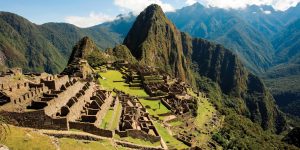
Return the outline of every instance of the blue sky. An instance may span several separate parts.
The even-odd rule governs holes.
[[[114,19],[119,14],[126,14],[130,12],[137,14],[141,11],[148,5],[154,3],[161,5],[165,12],[170,11],[174,11],[185,6],[191,5],[197,1],[206,6],[212,6],[224,8],[242,8],[249,4],[255,4],[260,5],[265,4],[272,5],[276,9],[280,10],[284,10],[292,6],[295,6],[300,0],[0,0],[0,11],[6,11],[10,12],[15,13],[24,17],[35,23],[40,24],[48,22],[66,22],[74,24],[81,27],[87,27],[101,23],[106,21],[110,21]]]

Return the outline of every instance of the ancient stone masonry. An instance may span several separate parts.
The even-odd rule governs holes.
[[[162,103],[169,109],[176,114],[182,114],[190,112],[194,114],[196,113],[197,109],[197,99],[196,101],[193,97],[186,95],[188,96],[180,96],[170,95],[161,99]]]
[[[147,139],[152,142],[155,142],[160,141],[160,137],[150,118],[148,113],[141,103],[139,102],[138,98],[130,96],[122,92],[118,91],[116,91],[119,99],[122,105],[122,114],[120,119],[119,128],[116,133],[118,134],[122,137],[130,136],[136,138]]]
[[[112,95],[110,91],[98,90],[92,94],[92,96],[89,101],[85,103],[82,110],[79,115],[75,120],[71,120],[70,124],[70,128],[78,129],[81,130],[95,134],[108,137],[112,137],[113,136],[113,132],[109,130],[106,130],[98,128],[100,125],[103,118],[110,106],[113,100],[113,99]]]
[[[66,75],[35,74],[31,73],[26,75],[18,74],[23,79],[19,79],[15,82],[16,75],[14,73],[6,74],[2,74],[1,79],[0,94],[0,106],[0,112],[4,117],[8,118],[11,123],[17,125],[27,127],[50,129],[67,130],[73,128],[99,135],[108,137],[112,137],[113,131],[105,130],[99,128],[101,121],[109,108],[113,100],[112,93],[111,91],[100,90],[95,83],[76,77],[70,77]]]

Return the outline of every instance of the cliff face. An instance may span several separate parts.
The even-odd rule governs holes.
[[[175,76],[183,80],[187,78],[186,76],[189,69],[189,64],[187,64],[183,48],[185,46],[186,49],[191,48],[185,45],[183,46],[183,42],[182,38],[182,33],[176,29],[176,28],[166,17],[161,8],[157,5],[151,5],[146,9],[138,16],[136,20],[125,39],[123,43],[125,45],[130,49],[132,53],[141,64],[160,67],[162,69],[166,71],[170,74]],[[186,36],[183,36],[186,40]]]
[[[193,39],[188,35],[177,30],[175,26],[168,20],[158,5],[151,5],[138,16],[136,20],[124,41],[124,44],[130,49],[132,53],[141,64],[159,67],[172,75],[190,83],[195,81],[193,73],[208,77],[220,85],[223,93],[237,100],[235,102],[241,110],[241,112],[255,122],[260,124],[265,129],[269,129],[280,132],[285,128],[285,120],[283,116],[277,108],[273,98],[260,79],[247,71],[236,55],[235,55],[227,49],[220,45],[217,45],[202,39]]]
[[[260,124],[264,129],[272,129],[277,132],[281,132],[285,127],[285,120],[282,113],[278,109],[275,103],[274,99],[261,80],[256,76],[248,72],[238,58],[231,52],[227,49],[220,45],[217,45],[202,39],[193,39],[193,50],[192,57],[193,63],[197,66],[196,70],[200,75],[208,77],[219,84],[221,88],[223,93],[236,98],[236,104],[241,110],[239,111],[243,113],[253,121]]]

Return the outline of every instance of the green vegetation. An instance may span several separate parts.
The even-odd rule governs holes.
[[[154,125],[158,131],[161,137],[163,137],[164,142],[166,143],[169,149],[181,149],[188,148],[188,146],[187,146],[181,142],[179,141],[174,137],[170,135],[166,128],[161,126],[162,125],[155,121],[154,120]]]
[[[113,47],[117,43],[121,43],[121,38],[119,34],[113,33],[106,28],[100,26],[82,29],[70,24],[62,23],[48,23],[41,25],[34,24],[18,15],[6,12],[0,12],[0,26],[1,30],[0,35],[0,43],[1,55],[3,54],[7,59],[5,63],[6,67],[22,67],[24,71],[28,71],[56,73],[61,72],[67,63],[67,59],[70,55],[73,47],[78,40],[85,36],[89,36],[94,39],[98,47],[104,49],[108,47]]]
[[[120,117],[119,115],[121,115],[122,107],[123,106],[119,103],[120,104],[116,104],[118,105],[117,108],[114,113],[115,114],[112,122],[111,127],[112,130],[117,129],[119,124],[118,124]]]
[[[260,125],[256,123],[254,123],[249,119],[239,113],[240,110],[237,109],[235,105],[232,104],[232,98],[222,94],[220,87],[215,83],[210,80],[202,77],[199,81],[199,85],[201,90],[206,91],[210,101],[217,109],[222,115],[225,115],[225,119],[224,119],[222,128],[211,137],[217,142],[225,149],[295,149],[295,148],[282,142],[281,140],[281,136],[276,135],[269,131],[264,131]]]
[[[170,124],[172,126],[179,126],[183,124],[183,122],[181,121],[174,121],[167,123]]]
[[[139,138],[125,137],[121,138],[119,135],[115,134],[114,137],[116,139],[123,140],[121,141],[126,141],[131,143],[140,144],[138,145],[153,146],[160,146],[160,141],[156,142],[153,143],[148,140],[138,139]]]
[[[58,138],[57,141],[49,136],[45,135],[42,134],[37,131],[13,126],[9,126],[9,131],[7,134],[6,138],[2,141],[0,141],[0,143],[6,145],[9,149],[16,150],[20,150],[25,148],[29,150],[40,150],[45,149],[50,150],[54,150],[58,148],[62,150],[68,150],[72,149],[77,150],[85,150],[104,149],[110,150],[113,149],[123,149],[123,147],[117,146],[118,147],[113,146],[113,144],[110,140],[92,141],[78,140],[67,138]]]
[[[196,124],[195,125],[199,128],[201,129],[207,121],[208,122],[212,117],[213,113],[217,112],[216,111],[212,104],[206,99],[201,99],[198,103],[197,115],[195,120]]]
[[[133,96],[143,97],[147,97],[148,96],[144,90],[142,89],[130,88],[129,85],[125,83],[123,77],[122,79],[122,75],[119,71],[113,70],[108,70],[107,72],[103,72],[99,73],[103,79],[99,78],[100,85],[105,88],[109,90],[113,90],[114,88],[120,90]]]
[[[6,139],[7,134],[9,134],[10,129],[8,125],[6,123],[8,122],[4,119],[6,118],[3,118],[0,114],[0,142],[1,142]]]
[[[152,115],[156,117],[159,117],[160,120],[163,120],[164,118],[164,116],[160,116],[160,114],[163,114],[171,112],[171,111],[166,108],[160,101],[161,100],[147,100],[142,98],[140,99],[139,99],[142,104],[142,105],[147,108],[147,110],[148,111],[150,115]],[[148,108],[147,107],[151,107],[149,108]],[[159,104],[160,102],[160,106]]]
[[[30,149],[34,149],[38,150],[41,149],[54,150],[56,149],[51,140],[49,137],[33,131],[20,128],[12,126],[9,126],[10,130],[7,135],[5,139],[2,143],[8,147],[10,149],[23,149],[25,148]]]
[[[102,119],[102,124],[101,122],[100,128],[105,129],[111,129],[110,123],[113,118],[112,119],[114,112],[114,110],[110,108],[106,113],[105,117]]]
[[[111,141],[107,140],[96,141],[92,141],[76,140],[66,138],[63,138],[59,139],[59,145],[61,150],[71,150],[69,149],[76,150],[94,150],[96,149],[107,150],[118,149],[113,146],[112,145]]]

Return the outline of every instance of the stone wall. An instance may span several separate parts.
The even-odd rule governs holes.
[[[62,119],[56,120],[51,118],[44,113],[44,110],[36,110],[38,111],[33,111],[20,113],[14,112],[1,112],[0,115],[5,117],[11,124],[18,126],[29,127],[33,128],[46,129],[51,129],[66,130],[68,129],[67,125],[67,121],[66,119]]]
[[[135,138],[142,139],[149,141],[153,142],[151,143],[157,142],[161,140],[161,137],[160,136],[156,136],[148,134],[140,130],[133,129],[130,129],[126,130],[128,136]]]
[[[71,99],[74,95],[75,97],[75,93],[82,89],[85,83],[79,81],[69,87],[63,92],[57,95],[59,96],[53,99],[48,102],[48,107],[47,105],[44,109],[46,114],[50,116],[55,116],[57,112],[59,112],[61,108],[62,107],[66,105],[70,98]]]
[[[39,95],[40,95],[44,92],[48,91],[48,88],[42,84],[40,86],[35,88],[31,88],[29,92],[28,90],[28,92],[13,100],[14,105],[15,104],[22,103],[26,103],[32,101],[32,99]]]
[[[93,124],[91,123],[75,122],[69,122],[69,125],[70,129],[75,129],[80,130],[93,134],[106,137],[112,138],[113,136],[113,131],[109,130],[106,130],[98,128]]]
[[[131,136],[129,137],[141,139],[153,142],[157,142],[161,140],[161,137],[159,136],[150,135],[140,130],[133,129],[129,129],[125,131],[121,131],[117,130],[114,132],[121,137],[122,139],[122,137],[126,137]]]
[[[46,87],[47,86],[49,89],[56,90],[60,90],[61,86],[66,84],[69,80],[69,77],[65,75],[66,76],[62,76],[58,75],[59,76],[54,75],[56,76],[49,76],[45,79],[41,79],[41,83],[44,83]]]
[[[106,114],[109,109],[111,104],[113,100],[113,98],[112,93],[108,93],[111,94],[106,98],[105,103],[101,105],[100,110],[96,115],[97,117],[97,119],[95,123],[96,126],[100,126],[102,122],[102,120]]]
[[[75,121],[75,119],[79,118],[81,114],[81,111],[86,103],[86,102],[90,101],[90,98],[93,94],[93,89],[94,83],[90,83],[92,84],[84,91],[84,95],[83,95],[78,98],[76,103],[72,106],[71,106],[69,114],[67,116],[68,120],[71,121]]]

